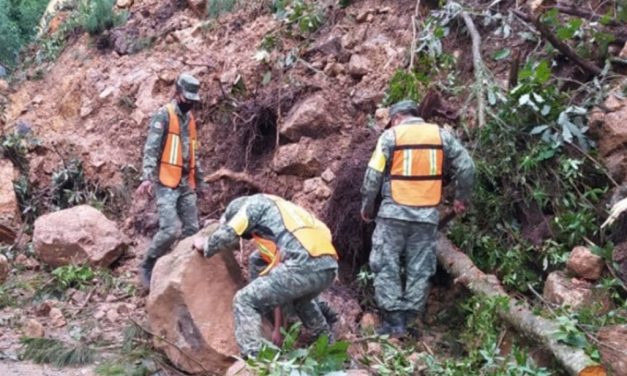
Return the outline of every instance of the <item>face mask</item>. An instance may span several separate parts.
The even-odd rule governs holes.
[[[178,106],[182,113],[186,113],[191,109],[193,108],[194,103],[192,102],[180,102],[179,101]]]

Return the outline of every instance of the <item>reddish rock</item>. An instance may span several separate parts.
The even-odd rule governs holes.
[[[35,337],[37,338],[44,337],[45,333],[44,327],[41,323],[34,319],[29,319],[22,328],[23,333],[25,337]]]
[[[107,219],[99,210],[87,205],[82,205],[41,216],[35,221],[33,236],[36,254],[45,263],[55,267],[75,263],[87,263],[93,266],[108,266],[121,256],[128,245],[128,241],[118,229],[116,223]]]
[[[11,269],[7,259],[4,255],[0,254],[0,284],[2,284],[8,278]]]
[[[223,372],[233,364],[232,355],[239,355],[234,336],[234,323],[232,301],[236,292],[243,282],[238,265],[231,252],[224,252],[208,259],[203,257],[197,252],[192,250],[192,237],[181,241],[172,252],[160,258],[155,267],[147,303],[148,319],[152,330],[157,334],[176,344],[182,351],[194,357],[206,369],[217,372]],[[171,361],[178,367],[189,373],[200,373],[202,369],[199,364],[191,360],[179,350],[167,343],[156,338],[155,345],[164,351]],[[202,232],[210,233],[218,227],[214,224]]]
[[[595,281],[599,279],[605,265],[604,260],[599,256],[592,253],[589,248],[582,246],[577,246],[572,250],[567,263],[567,269],[577,276],[585,279]]]
[[[279,148],[273,160],[273,167],[277,173],[295,175],[303,177],[311,177],[317,175],[321,169],[321,163],[315,152],[315,148],[311,147],[310,139],[305,138],[298,143],[285,145]]]
[[[379,323],[379,319],[378,318],[375,314],[368,312],[363,315],[360,321],[360,326],[362,330],[371,331],[375,329]]]
[[[0,225],[8,228],[9,229],[16,229],[21,221],[20,216],[19,208],[16,195],[13,186],[13,182],[17,177],[17,172],[12,163],[12,162],[6,159],[0,159]]]
[[[615,325],[601,328],[597,333],[597,337],[600,342],[598,348],[601,354],[602,363],[613,372],[612,375],[623,376],[627,375],[627,324]]]
[[[287,115],[284,122],[280,127],[280,133],[284,136],[293,141],[298,141],[303,137],[311,137],[318,138],[330,133],[336,129],[337,122],[330,118],[331,111],[329,110],[330,105],[322,94],[316,94],[301,101],[294,105]]]
[[[584,307],[590,307],[596,304],[600,304],[602,308],[601,311],[606,311],[610,309],[611,303],[610,299],[606,292],[594,289],[594,285],[589,282],[580,279],[567,277],[565,273],[561,271],[556,271],[549,274],[545,282],[543,295],[546,300],[552,303],[560,305],[566,305],[576,309]]]
[[[603,157],[607,157],[615,151],[621,148],[627,141],[627,99],[623,99],[612,93],[604,103],[604,109],[609,111],[597,109],[591,112],[589,119],[590,129],[593,135],[598,138],[598,144],[600,153]]]
[[[62,327],[66,325],[66,321],[64,316],[62,312],[59,308],[53,307],[49,312],[48,316],[50,320],[50,325],[54,328]]]
[[[348,71],[351,76],[355,78],[360,78],[369,73],[370,67],[370,61],[364,56],[356,54],[353,54],[349,61],[348,67]]]

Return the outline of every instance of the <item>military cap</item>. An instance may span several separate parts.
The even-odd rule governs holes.
[[[409,112],[417,116],[419,112],[418,107],[413,100],[406,99],[398,102],[392,105],[389,111],[390,118],[397,114],[401,112]]]
[[[186,99],[193,101],[200,101],[200,97],[198,93],[200,85],[199,81],[195,77],[188,73],[181,73],[177,79],[176,85]]]

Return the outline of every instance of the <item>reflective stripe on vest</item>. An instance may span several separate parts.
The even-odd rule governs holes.
[[[159,174],[159,180],[165,186],[172,188],[177,188],[182,177],[183,168],[182,145],[180,126],[178,118],[173,104],[171,103],[166,106],[168,113],[169,120],[167,138],[162,153]],[[194,116],[190,112],[189,129],[189,138],[190,142],[189,159],[189,173],[188,178],[189,184],[192,189],[196,188],[195,173],[195,156],[197,148],[196,124]]]
[[[429,207],[436,206],[440,203],[442,196],[442,169],[444,157],[443,148],[439,127],[434,124],[422,124],[411,123],[398,125],[394,128],[395,142],[390,171],[390,178],[392,199],[398,204],[416,207]]]
[[[273,201],[276,205],[280,213],[283,224],[287,232],[294,236],[313,258],[328,255],[338,260],[337,253],[332,243],[332,236],[330,231],[327,226],[313,215],[304,209],[294,204],[279,197],[265,194],[265,196]],[[254,233],[252,236],[260,252],[261,257],[268,265],[259,275],[267,274],[270,270],[280,262],[280,252],[275,242],[264,238]]]

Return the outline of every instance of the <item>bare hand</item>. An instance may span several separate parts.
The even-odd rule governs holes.
[[[192,246],[195,250],[204,255],[204,246],[205,240],[204,238],[200,236],[196,236],[193,240],[193,244]]]
[[[466,210],[466,205],[463,201],[457,200],[455,200],[453,205],[453,209],[456,214],[459,215],[463,214]]]
[[[367,223],[369,223],[373,221],[373,219],[368,217],[363,211],[360,212],[362,220]]]
[[[283,337],[280,331],[280,329],[274,329],[272,335],[272,340],[273,344],[277,346],[277,347],[281,347],[283,343]]]
[[[137,195],[141,197],[148,195],[146,196],[151,197],[153,196],[153,185],[151,181],[149,180],[144,180],[139,186],[136,191],[136,195]]]

